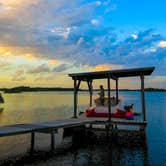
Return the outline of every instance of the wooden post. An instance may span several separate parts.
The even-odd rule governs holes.
[[[30,150],[32,154],[34,151],[35,139],[35,132],[32,132],[31,135],[31,149]]]
[[[92,107],[92,98],[93,92],[92,81],[88,82],[90,83],[90,107]]]
[[[90,95],[90,108],[92,105],[92,99],[93,91],[92,80],[88,81],[87,82],[88,86]]]
[[[117,105],[119,100],[118,87],[118,79],[116,79],[116,103]]]
[[[144,75],[142,75],[140,76],[141,80],[141,96],[142,106],[143,120],[146,121],[146,117],[145,104],[145,100],[144,87]]]
[[[55,147],[55,141],[54,130],[51,134],[51,151],[54,151]]]
[[[77,118],[77,81],[78,80],[74,79],[74,118]]]
[[[78,97],[77,94],[78,96],[79,85],[80,87],[81,79],[80,81],[79,79],[77,84],[77,80],[78,79],[74,78],[74,118],[77,118],[77,104],[78,100],[77,102]]]
[[[111,99],[110,88],[110,78],[109,76],[107,80],[108,84],[108,107],[109,117],[109,121],[111,121],[111,102],[110,97]]]
[[[109,141],[110,137],[109,136],[109,132],[110,128],[109,124],[105,124],[106,136],[106,140]]]

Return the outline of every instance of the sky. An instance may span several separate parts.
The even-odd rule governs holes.
[[[166,88],[166,14],[165,10],[166,0],[122,0],[70,0],[0,0],[0,80],[0,87],[30,86],[57,87],[72,87],[73,83],[72,79],[68,77],[68,73],[73,73],[95,71],[121,69],[143,67],[154,66],[156,68],[151,77],[146,77],[146,87],[162,88]],[[140,86],[139,78],[137,79],[122,79],[120,88],[136,88]]]

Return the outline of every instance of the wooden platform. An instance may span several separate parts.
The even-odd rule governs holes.
[[[86,117],[85,113],[84,113],[80,115],[81,116],[77,118],[80,119],[85,119],[90,121],[92,125],[93,124],[105,124],[107,123],[115,125],[124,125],[139,126],[145,126],[147,125],[147,121],[144,121],[140,119],[135,120],[134,118],[134,120],[130,120],[118,118],[112,118],[110,123],[108,120],[108,116],[107,118],[105,117]]]
[[[124,125],[135,125],[140,126],[145,125],[148,123],[145,121],[135,120],[131,120],[119,119],[113,118],[110,123],[107,118],[80,118],[76,119],[72,118],[73,119],[68,119],[58,120],[47,122],[32,123],[22,124],[17,124],[5,126],[1,126],[0,129],[0,137],[14,135],[24,134],[34,132],[41,132],[55,130],[59,128],[64,128],[78,126],[89,124],[107,124]]]
[[[0,137],[14,135],[24,134],[34,132],[40,132],[50,130],[54,130],[60,128],[71,127],[83,125],[90,123],[92,123],[96,120],[88,119],[76,119],[72,118],[74,119],[68,119],[58,120],[47,122],[32,123],[22,124],[17,124],[5,126],[1,126],[0,129]]]
[[[81,126],[89,125],[93,125],[98,124],[107,126],[111,125],[112,127],[117,129],[117,126],[120,125],[125,125],[138,126],[143,128],[144,129],[146,125],[146,121],[131,120],[119,119],[115,119],[115,118],[110,121],[108,121],[108,118],[90,118],[80,117],[76,119],[75,118],[58,120],[47,122],[32,123],[8,125],[9,126],[1,126],[0,129],[0,137],[8,136],[12,136],[17,135],[30,133],[31,135],[31,152],[35,151],[34,150],[35,140],[35,133],[39,132],[51,134],[51,150],[54,150],[54,144],[55,139],[54,134],[58,132],[56,131],[60,128],[67,128]]]
[[[95,118],[91,119],[96,121],[91,122],[91,124],[104,124],[108,123],[106,124],[119,125],[124,125],[139,126],[146,126],[147,124],[147,122],[146,121],[136,120],[128,120],[124,119],[112,118],[110,123],[108,120],[109,119],[103,118]]]

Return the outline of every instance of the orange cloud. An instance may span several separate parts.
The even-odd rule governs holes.
[[[21,48],[3,47],[0,47],[0,57],[11,60],[13,60],[13,58],[15,58],[19,59],[24,58],[26,60],[30,61],[37,60],[39,57],[34,54],[33,55],[33,50],[26,50],[26,49],[24,50]]]
[[[55,59],[50,59],[49,62],[49,64],[54,65],[55,65],[59,62]]]
[[[111,66],[107,64],[103,64],[95,66],[92,70],[95,71],[99,71],[110,70],[111,68]]]
[[[5,6],[14,7],[29,6],[27,5],[35,4],[39,2],[39,0],[32,0],[34,1],[30,0],[26,1],[28,0],[0,0],[0,3]]]
[[[33,55],[31,54],[25,54],[22,56],[31,61],[37,58]]]
[[[4,53],[4,56],[7,57],[11,57],[12,55],[13,54],[9,51],[8,51]]]
[[[10,53],[9,48],[5,47],[0,47],[0,55],[3,56],[11,56],[11,51]]]
[[[109,64],[98,64],[100,65],[93,66],[89,66],[85,65],[84,68],[89,70],[90,71],[104,71],[109,70],[120,69],[123,67],[121,65]]]

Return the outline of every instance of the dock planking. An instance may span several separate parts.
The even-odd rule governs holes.
[[[1,126],[0,129],[0,137],[7,136],[15,135],[29,133],[27,132],[31,132],[29,129],[16,127],[14,125],[12,126]]]
[[[70,119],[66,119],[58,120],[47,122],[32,123],[18,124],[11,125],[5,126],[0,126],[0,137],[7,136],[23,134],[35,132],[38,132],[56,130],[60,128],[65,128],[79,126],[89,124],[107,124],[109,123],[119,125],[136,125],[140,126],[142,125],[146,125],[147,123],[146,121],[132,120],[113,119],[111,120],[113,121],[109,122],[106,118],[80,118],[74,119],[76,118],[72,118]]]
[[[82,126],[96,124],[101,124],[106,126],[110,125],[114,125],[117,129],[117,125],[133,125],[146,127],[146,123],[145,121],[131,120],[125,120],[115,119],[110,121],[109,122],[107,118],[73,118],[69,119],[65,119],[46,122],[33,123],[17,124],[5,126],[0,126],[0,137],[11,136],[31,133],[31,145],[30,152],[32,153],[34,152],[35,142],[35,133],[45,133],[50,134],[51,138],[51,150],[54,150],[55,148],[55,138],[54,134],[57,133],[58,129],[61,128],[65,129],[66,128]]]
[[[23,134],[35,132],[38,132],[50,130],[52,129],[53,130],[60,128],[71,127],[77,126],[84,125],[87,123],[91,123],[95,120],[89,119],[90,120],[84,119],[65,119],[61,120],[57,120],[49,122],[43,122],[35,123],[17,124],[5,126],[0,126],[0,137],[7,136]]]
[[[117,119],[119,120],[115,119],[112,119],[112,124],[117,125],[126,125],[139,126],[146,126],[147,124],[147,122],[146,121],[134,120],[127,120]]]

